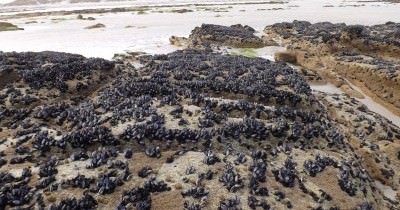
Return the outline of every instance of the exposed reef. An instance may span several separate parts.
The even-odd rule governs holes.
[[[384,151],[400,152],[393,147],[383,147],[399,142],[400,129],[393,125],[386,127],[378,122],[389,123],[371,113],[359,120],[360,126],[354,130],[347,130],[347,124],[369,111],[363,107],[353,112],[349,119],[334,115],[329,107],[332,101],[323,101],[328,97],[313,94],[305,79],[291,67],[283,63],[275,63],[264,59],[224,55],[203,50],[188,49],[164,55],[133,55],[134,59],[120,58],[115,61],[87,58],[78,55],[52,52],[32,53],[0,53],[1,80],[0,105],[0,209],[42,209],[280,209],[395,209],[398,203],[387,198],[375,185],[376,178],[389,186],[398,187],[398,166],[393,164],[395,160],[384,158]],[[367,166],[359,156],[365,150],[382,163],[371,160],[374,167]],[[368,138],[379,134],[383,140],[372,141]],[[348,120],[345,125],[339,120]],[[337,110],[348,110],[343,106]],[[365,149],[358,146],[365,143]]]
[[[269,37],[273,37],[282,41],[296,57],[297,64],[318,72],[324,78],[339,87],[348,85],[345,80],[350,80],[366,92],[370,96],[380,103],[387,107],[395,113],[400,114],[400,68],[399,57],[400,59],[400,26],[398,23],[388,22],[385,24],[369,26],[356,25],[336,24],[325,22],[312,24],[305,21],[295,21],[291,23],[285,22],[267,26],[264,31]],[[344,91],[349,87],[343,87]]]
[[[240,24],[229,26],[231,27],[218,25],[208,24],[203,24],[199,27],[194,28],[188,38],[172,36],[170,39],[171,44],[182,47],[197,48],[201,48],[215,46],[225,46],[241,48],[259,48],[265,46],[264,40],[254,35],[256,31],[252,28],[248,26],[244,26]]]
[[[101,23],[98,23],[96,24],[85,27],[85,29],[93,29],[104,28],[107,26]]]
[[[23,28],[19,28],[19,27],[11,23],[5,22],[0,22],[0,32],[5,31],[9,31],[24,30]]]

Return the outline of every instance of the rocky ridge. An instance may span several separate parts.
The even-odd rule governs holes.
[[[264,31],[267,35],[281,40],[296,57],[297,64],[316,71],[326,79],[339,87],[344,86],[347,90],[349,85],[345,83],[347,79],[359,86],[373,98],[390,109],[395,113],[399,114],[400,102],[400,96],[397,90],[400,90],[400,65],[398,61],[400,50],[399,34],[400,28],[399,24],[391,22],[380,25],[369,26],[338,24],[324,22],[312,24],[305,21],[295,21],[291,23],[280,23],[265,27]]]
[[[116,56],[114,61],[56,52],[26,53],[0,53],[0,208],[9,209],[212,209],[396,209],[399,204],[399,180],[400,129],[350,97],[343,95],[312,92],[303,74],[315,79],[319,75],[308,69],[298,71],[287,64],[263,59],[220,54],[210,50],[210,46],[230,46],[232,39],[222,34],[243,37],[240,41],[245,43],[254,36],[251,28],[239,25],[229,27],[204,25],[193,32],[189,39],[198,41],[195,49],[186,49],[163,55],[135,54]],[[390,194],[379,188],[378,182],[393,189],[394,193]],[[337,59],[353,59],[348,55],[338,55]],[[209,27],[219,30],[209,36]],[[206,40],[200,37],[215,37]]]
[[[265,46],[264,41],[260,38],[254,35],[256,31],[252,28],[248,26],[244,26],[240,24],[229,26],[225,26],[210,24],[202,24],[201,26],[194,28],[188,38],[172,36],[170,39],[171,44],[182,47],[196,48],[200,48],[218,46],[224,46],[242,48],[259,48]]]

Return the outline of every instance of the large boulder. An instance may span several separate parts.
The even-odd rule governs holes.
[[[194,47],[201,48],[213,46],[222,46],[240,48],[260,48],[265,46],[263,39],[254,35],[255,30],[249,26],[244,26],[239,24],[230,26],[226,26],[210,24],[203,24],[199,27],[193,29],[188,39],[189,42],[188,47]],[[173,40],[177,40],[177,38],[173,36]],[[178,42],[174,42],[175,44]]]

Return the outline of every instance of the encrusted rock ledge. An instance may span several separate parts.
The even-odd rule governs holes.
[[[265,59],[223,55],[209,51],[189,49],[164,55],[142,56],[127,60],[122,57],[115,62],[63,53],[48,52],[38,53],[0,53],[1,72],[6,71],[11,80],[2,85],[0,92],[0,209],[190,209],[395,209],[398,203],[385,197],[375,186],[375,178],[393,187],[398,187],[399,168],[393,155],[382,157],[384,151],[395,153],[398,149],[384,146],[398,144],[400,136],[399,128],[369,113],[367,109],[361,107],[351,115],[346,115],[349,107],[336,107],[345,111],[338,116],[333,115],[329,106],[340,106],[329,100],[321,103],[320,95],[314,95],[303,77],[286,64],[272,62]],[[358,119],[359,125],[353,130],[346,129],[353,119]],[[376,136],[378,131],[381,140],[377,142],[362,137]],[[361,159],[370,155],[367,164]]]
[[[264,32],[271,37],[280,38],[282,41],[296,57],[296,62],[300,65],[318,72],[326,79],[340,87],[345,85],[344,90],[348,89],[348,85],[345,80],[349,80],[356,84],[372,97],[400,116],[400,73],[400,43],[399,39],[400,35],[400,24],[391,22],[380,25],[368,26],[337,24],[326,22],[312,24],[304,21],[295,21],[291,23],[280,23],[265,27]]]
[[[254,35],[256,31],[252,28],[248,26],[244,26],[239,24],[230,26],[231,27],[218,25],[208,24],[203,24],[199,27],[195,27],[188,38],[172,36],[170,39],[171,44],[181,47],[190,48],[200,48],[209,47],[213,45],[218,46],[226,46],[240,48],[260,48],[265,46],[263,39]]]

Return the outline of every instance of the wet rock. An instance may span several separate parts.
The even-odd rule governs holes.
[[[297,58],[295,54],[290,52],[278,52],[276,53],[275,53],[274,57],[275,61],[278,61],[291,63],[295,63],[297,62]]]
[[[343,32],[345,32],[352,38],[360,38],[368,35],[367,32],[368,34],[366,27],[365,27],[361,25],[348,25],[350,26],[346,26],[343,30]]]
[[[248,26],[243,26],[239,24],[235,25],[229,27],[225,26],[209,24],[202,24],[201,26],[196,28],[192,30],[191,34],[188,39],[183,38],[171,37],[170,41],[176,45],[184,46],[187,45],[190,47],[206,47],[211,45],[224,46],[236,47],[243,48],[259,48],[264,46],[264,43],[262,39],[254,35],[255,31],[254,29]]]
[[[134,68],[130,62],[122,59],[111,67],[118,75],[109,75],[105,68],[112,62],[91,61],[79,56],[47,53],[39,54],[17,54],[0,53],[0,66],[19,72],[26,72],[50,63],[62,63],[72,80],[64,83],[80,82],[88,88],[77,91],[68,87],[67,93],[63,93],[55,86],[39,86],[35,88],[21,78],[17,83],[0,88],[0,125],[3,129],[1,139],[5,139],[0,145],[6,152],[0,152],[1,160],[6,160],[0,170],[13,170],[9,172],[0,172],[0,201],[3,192],[27,186],[30,190],[19,194],[33,195],[20,207],[47,208],[100,209],[115,203],[116,209],[151,209],[153,196],[167,201],[178,193],[183,193],[175,198],[184,199],[176,204],[177,208],[196,209],[220,208],[225,209],[246,209],[292,208],[299,204],[296,196],[308,198],[310,206],[340,206],[351,199],[338,199],[316,181],[320,173],[328,168],[333,177],[322,177],[330,181],[337,180],[344,190],[337,195],[367,201],[373,205],[378,202],[388,203],[381,199],[381,191],[374,190],[369,171],[358,162],[360,155],[353,150],[367,149],[380,164],[387,164],[384,174],[396,181],[397,174],[393,167],[394,160],[381,155],[375,155],[379,151],[390,153],[382,142],[369,142],[369,135],[379,138],[375,130],[380,130],[383,125],[370,119],[370,112],[360,114],[358,121],[361,127],[366,125],[369,134],[360,132],[359,138],[364,140],[351,139],[311,90],[304,78],[285,63],[276,63],[263,59],[224,55],[205,50],[188,49],[164,55],[141,55],[135,59],[141,64]],[[96,205],[88,198],[86,207],[80,207],[79,201],[82,197],[74,194],[85,190],[98,200]],[[37,99],[30,108],[21,101],[25,94]],[[394,141],[397,129],[389,127],[382,132]],[[215,197],[218,190],[236,194],[223,197]],[[77,66],[89,69],[75,73],[69,71]],[[291,193],[297,182],[301,190],[295,196]],[[11,97],[16,104],[10,107],[4,104]],[[305,23],[295,23],[296,27],[311,27]],[[134,156],[132,149],[147,154]],[[254,31],[243,26],[233,26],[243,30]],[[59,197],[59,195],[75,195],[76,198]],[[353,189],[357,190],[354,196],[347,196]],[[13,208],[10,202],[0,207]],[[108,75],[98,80],[94,78],[100,75]],[[357,114],[362,111],[355,109],[351,112]],[[357,103],[349,101],[341,106]],[[164,160],[160,154],[169,156]],[[335,171],[346,171],[341,175]],[[316,155],[320,152],[329,156]],[[176,178],[176,174],[186,177]],[[297,169],[295,162],[301,164]],[[23,66],[14,65],[20,62]]]
[[[85,29],[92,29],[105,28],[106,26],[105,25],[101,23],[99,23],[89,26],[85,27]]]
[[[23,28],[19,28],[19,27],[11,23],[5,22],[0,22],[0,32],[3,31],[11,31],[20,30],[24,30]]]
[[[63,92],[67,91],[68,87],[65,81],[75,79],[78,74],[84,76],[90,75],[95,70],[111,70],[114,66],[114,62],[107,61],[103,59],[99,59],[95,58],[91,59],[87,59],[82,56],[74,54],[62,53],[47,51],[40,53],[29,52],[25,53],[0,53],[1,59],[0,64],[6,68],[18,64],[17,72],[22,78],[26,82],[33,88],[41,88],[46,87],[50,89],[54,87]]]

